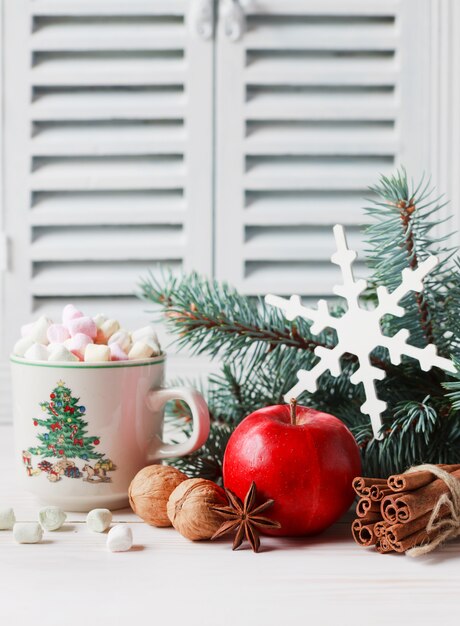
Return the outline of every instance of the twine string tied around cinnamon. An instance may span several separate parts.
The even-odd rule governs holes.
[[[440,496],[435,505],[426,527],[426,534],[434,533],[434,537],[421,545],[409,549],[406,553],[408,556],[415,557],[421,556],[429,553],[434,550],[445,541],[460,535],[460,481],[449,473],[435,465],[429,464],[424,464],[411,468],[404,473],[410,473],[422,471],[428,471],[444,482],[448,488],[450,493],[445,493]],[[440,511],[443,506],[447,507],[449,511],[448,516],[438,519]]]

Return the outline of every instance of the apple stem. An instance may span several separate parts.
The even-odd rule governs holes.
[[[296,425],[297,402],[296,398],[291,398],[290,403],[290,415],[291,425]]]

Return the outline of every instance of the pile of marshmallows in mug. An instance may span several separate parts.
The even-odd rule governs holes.
[[[161,348],[152,326],[147,326],[131,332],[121,329],[118,321],[99,314],[94,317],[86,316],[73,305],[69,304],[64,307],[62,315],[62,323],[55,323],[43,316],[34,322],[21,327],[21,337],[14,346],[13,354],[33,361],[69,362],[74,361],[97,362],[118,361],[147,359],[161,354]]]

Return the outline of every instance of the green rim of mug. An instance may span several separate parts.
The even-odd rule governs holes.
[[[98,363],[90,364],[82,362],[76,363],[71,363],[67,364],[63,362],[50,363],[45,361],[31,361],[12,355],[10,357],[10,362],[26,366],[64,369],[110,369],[136,367],[161,364],[166,361],[166,356],[164,353],[156,357],[141,360],[143,361],[119,361],[108,363]]]

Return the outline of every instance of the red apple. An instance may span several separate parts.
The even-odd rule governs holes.
[[[361,474],[361,463],[359,449],[352,434],[344,424],[334,416],[304,406],[274,405],[255,411],[244,419],[231,435],[224,456],[223,469],[224,485],[243,500],[253,480],[261,499],[273,498],[276,503],[264,514],[280,523],[282,528],[270,530],[267,534],[287,536],[306,535],[321,532],[339,518],[350,506],[354,498],[352,479]]]

